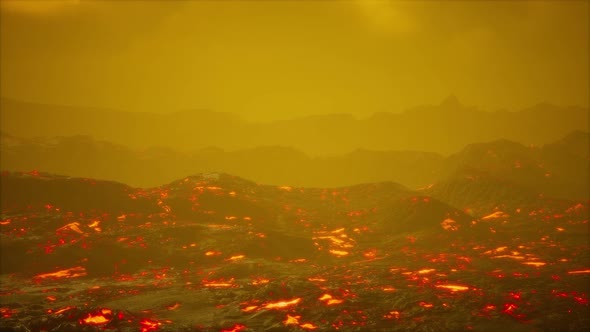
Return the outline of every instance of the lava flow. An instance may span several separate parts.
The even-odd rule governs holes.
[[[557,329],[566,325],[577,331],[589,326],[588,245],[579,234],[587,234],[587,203],[560,201],[537,206],[536,200],[513,211],[506,208],[469,215],[433,199],[385,185],[371,184],[334,190],[286,188],[258,185],[231,177],[190,177],[163,187],[149,189],[111,188],[110,196],[124,197],[124,208],[74,211],[48,203],[31,210],[6,211],[0,224],[3,270],[0,294],[1,329],[25,326],[30,330],[51,330],[227,331],[240,332],[276,329],[291,331],[413,330],[417,326],[436,331],[485,330],[498,325],[508,330]],[[47,177],[36,181],[54,181],[56,187],[70,185],[72,180]],[[98,186],[80,179],[81,186]]]

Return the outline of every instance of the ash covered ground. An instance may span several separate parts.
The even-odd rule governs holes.
[[[573,331],[590,330],[588,297],[590,268],[588,253],[588,199],[552,199],[502,188],[503,184],[473,177],[416,192],[389,182],[331,189],[264,186],[222,173],[191,176],[158,188],[138,189],[116,183],[35,173],[2,173],[0,309],[2,331],[328,331],[335,330],[348,331]],[[469,190],[463,190],[465,181],[469,181]]]

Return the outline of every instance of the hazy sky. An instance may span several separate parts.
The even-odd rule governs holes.
[[[289,118],[302,115],[345,112],[363,116],[382,111],[396,112],[412,106],[438,103],[452,92],[464,103],[490,110],[502,108],[519,109],[543,101],[564,105],[589,106],[589,10],[587,1],[413,1],[409,2],[356,0],[333,1],[9,1],[2,0],[0,63],[1,96],[28,101],[163,112],[200,108],[238,113],[247,119]]]

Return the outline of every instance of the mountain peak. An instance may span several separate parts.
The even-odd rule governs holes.
[[[462,106],[462,105],[456,96],[457,95],[452,94],[450,95],[442,101],[440,105],[446,107],[457,107]]]

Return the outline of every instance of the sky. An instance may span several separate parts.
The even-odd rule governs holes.
[[[375,1],[367,0],[321,1],[175,1],[2,0],[0,27],[0,93],[2,97],[49,104],[84,106],[164,113],[190,109],[204,109],[234,113],[253,121],[285,119],[315,114],[350,113],[362,118],[377,112],[398,112],[417,105],[438,104],[450,94],[456,95],[462,103],[486,110],[518,110],[542,102],[565,106],[589,107],[589,1]]]

